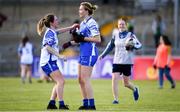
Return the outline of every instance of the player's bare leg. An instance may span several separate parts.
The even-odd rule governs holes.
[[[85,89],[87,96],[88,99],[90,99],[94,97],[93,94],[93,89],[92,88],[90,79],[92,71],[92,67],[86,66],[81,66],[81,72],[82,76],[81,76],[83,80],[83,81],[85,84]]]
[[[124,86],[132,90],[133,91],[135,91],[135,87],[130,81],[129,82],[130,78],[129,76],[124,76],[123,74],[123,80]]]
[[[118,104],[118,99],[119,95],[118,90],[119,92],[119,83],[118,85],[119,81],[120,74],[118,73],[113,73],[112,76],[112,91],[114,99],[113,104]]]
[[[78,74],[78,79],[80,86],[81,94],[83,98],[83,99],[87,99],[87,96],[85,88],[85,84],[82,78],[83,73],[82,75],[81,72],[81,65],[79,63],[78,68],[78,72],[79,76]]]
[[[90,109],[95,110],[94,98],[93,91],[90,79],[91,78],[92,70],[93,67],[86,66],[80,65],[79,66],[79,83],[81,88],[81,92],[83,96],[84,100],[83,98],[83,105],[79,107],[79,110],[85,110]]]
[[[139,92],[138,88],[133,85],[129,80],[130,80],[130,77],[128,76],[124,76],[123,74],[123,78],[124,86],[132,90],[133,91],[134,99],[136,102],[138,100],[139,96]]]
[[[84,110],[88,109],[88,99],[85,86],[85,81],[83,79],[83,74],[81,73],[82,69],[81,71],[81,66],[79,63],[78,68],[78,75],[79,73],[78,78],[79,81],[81,94],[83,98],[83,105],[79,107],[79,110]]]
[[[29,64],[27,67],[27,76],[30,84],[31,82],[32,84],[32,68]]]
[[[63,100],[63,94],[64,84],[65,82],[63,77],[59,70],[55,70],[57,71],[53,71],[50,76],[51,76],[51,77],[56,83],[56,87],[57,97],[59,101],[62,100]]]
[[[63,109],[68,110],[69,109],[64,103],[63,97],[64,85],[65,81],[60,71],[58,70],[54,71],[50,74],[51,77],[55,82],[56,83],[52,91],[52,93],[51,98],[54,99],[55,99],[55,97],[57,94],[57,98],[59,102],[59,109]],[[56,90],[56,94],[55,93]],[[51,100],[50,101],[51,103]]]
[[[21,65],[21,79],[23,84],[25,84],[26,74],[26,66],[25,65]]]
[[[55,84],[54,87],[53,87],[51,95],[50,100],[56,100],[57,97],[56,86]]]

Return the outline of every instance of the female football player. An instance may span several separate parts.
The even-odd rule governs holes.
[[[29,39],[26,35],[23,39],[22,37],[22,41],[19,46],[18,50],[18,54],[20,58],[21,70],[21,79],[23,84],[25,83],[26,75],[28,78],[29,83],[32,83],[32,78],[31,80],[32,75],[32,71],[33,55],[33,47],[31,42],[29,42]]]
[[[118,104],[118,86],[119,76],[122,75],[124,86],[132,90],[133,92],[134,100],[137,101],[139,97],[139,95],[138,88],[129,81],[130,79],[131,71],[133,64],[132,58],[133,54],[133,49],[137,49],[141,48],[141,44],[133,33],[127,31],[127,24],[125,20],[121,19],[119,19],[118,22],[118,29],[119,31],[112,34],[112,38],[108,44],[106,48],[103,52],[99,57],[100,61],[103,58],[115,47],[115,51],[113,63],[112,76],[112,91],[114,98],[113,104]]]
[[[46,74],[48,76],[54,80],[55,82],[55,84],[52,91],[51,96],[47,109],[57,109],[55,102],[56,96],[59,102],[59,109],[70,109],[64,104],[63,97],[63,90],[65,81],[57,65],[56,61],[60,58],[64,59],[66,57],[59,55],[58,42],[57,34],[65,32],[70,30],[76,27],[76,25],[75,24],[69,27],[58,29],[57,30],[58,24],[58,17],[53,14],[48,14],[40,20],[37,25],[37,31],[40,36],[43,36],[41,53],[40,60],[40,65],[42,69]]]
[[[99,29],[98,25],[92,16],[94,12],[97,8],[97,6],[92,4],[88,2],[83,2],[80,4],[79,11],[79,15],[82,20],[82,23],[81,21],[79,32],[82,37],[84,37],[82,42],[80,42],[80,47],[79,66],[79,73],[78,78],[80,86],[81,92],[83,99],[83,105],[79,107],[79,110],[87,109],[92,110],[96,110],[95,103],[92,86],[91,83],[90,79],[91,77],[93,67],[95,64],[98,58],[98,52],[95,44],[101,42]]]
[[[90,79],[91,77],[93,67],[95,64],[98,58],[98,52],[95,44],[101,42],[100,34],[98,25],[92,16],[94,12],[97,8],[97,6],[92,4],[88,2],[83,2],[80,4],[79,11],[79,15],[82,21],[80,24],[80,28],[79,31],[72,32],[72,34],[74,37],[74,41],[72,41],[68,42],[63,45],[63,48],[66,48],[72,45],[73,44],[80,43],[80,54],[79,58],[78,75],[79,73],[78,78],[80,86],[81,93],[83,98],[83,105],[79,107],[79,110],[96,110],[95,103],[92,86],[91,83]]]

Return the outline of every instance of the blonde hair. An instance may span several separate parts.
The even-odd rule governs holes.
[[[37,32],[41,37],[44,32],[45,30],[45,26],[46,27],[50,28],[50,23],[53,22],[54,22],[54,14],[47,14],[47,15],[40,19],[38,23],[37,24]]]
[[[91,15],[93,14],[96,9],[97,11],[98,6],[96,5],[92,5],[91,3],[87,2],[82,2],[80,5],[84,6],[84,9],[88,11],[90,16]]]
[[[127,20],[126,18],[121,18],[117,20],[119,21],[117,22],[122,21],[124,21],[126,26],[128,25]]]

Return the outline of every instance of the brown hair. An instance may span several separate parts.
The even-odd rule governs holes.
[[[170,45],[172,45],[170,39],[169,41],[169,37],[166,35],[161,35],[162,38],[165,44],[166,45],[172,46]]]
[[[26,36],[22,38],[22,46],[24,47],[29,40],[28,36]]]
[[[98,7],[97,5],[92,5],[91,3],[87,2],[82,2],[80,5],[84,6],[84,9],[88,11],[89,15],[92,15],[94,12]]]
[[[45,27],[49,27],[48,28],[50,27],[50,22],[54,22],[54,14],[47,14],[47,15],[40,19],[37,25],[37,32],[41,37],[45,29]]]

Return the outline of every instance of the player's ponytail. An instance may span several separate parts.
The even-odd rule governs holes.
[[[44,31],[45,31],[45,27],[46,27],[50,28],[51,24],[49,24],[54,22],[54,14],[47,14],[44,18],[40,19],[37,25],[37,32],[41,37]]]
[[[88,11],[90,16],[91,15],[93,14],[96,9],[97,11],[98,6],[96,5],[92,5],[91,3],[87,2],[82,2],[80,5],[84,6],[84,9]]]
[[[46,20],[43,18],[41,19],[40,19],[37,25],[37,32],[41,37],[43,32],[44,32],[45,26],[44,22]]]
[[[98,6],[96,5],[92,5],[92,10],[96,11],[98,8]]]

